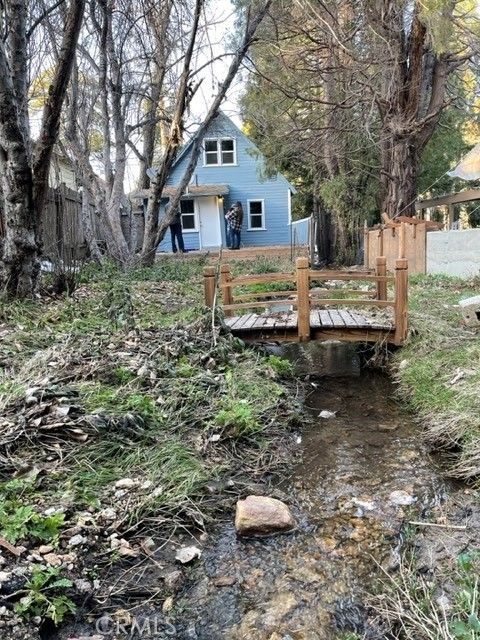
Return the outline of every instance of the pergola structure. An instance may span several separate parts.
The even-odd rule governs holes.
[[[437,207],[448,207],[448,228],[452,229],[454,221],[454,205],[462,203],[480,200],[480,189],[466,189],[464,191],[428,199],[418,201],[415,206],[416,210],[422,218],[425,217],[425,210]]]

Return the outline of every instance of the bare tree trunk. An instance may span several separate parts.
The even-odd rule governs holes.
[[[152,74],[151,92],[147,100],[146,121],[142,131],[143,143],[143,152],[140,164],[140,172],[139,189],[150,189],[150,179],[147,174],[147,170],[153,165],[157,133],[157,126],[159,114],[159,108],[162,102],[162,94],[170,45],[168,38],[168,28],[174,0],[167,0],[161,5],[158,16],[155,6],[150,6],[150,11],[147,18],[152,26],[155,37],[157,54],[152,62],[153,69]]]
[[[415,211],[415,204],[417,193],[418,157],[415,144],[410,138],[393,140],[388,155],[388,164],[384,169],[388,176],[386,183],[386,191],[383,203],[383,210],[391,219],[399,214],[410,216],[414,215]]]
[[[87,184],[84,182],[82,193],[82,207],[81,211],[82,219],[82,225],[83,231],[90,255],[93,260],[99,264],[102,264],[103,260],[102,254],[98,245],[95,227],[92,217],[92,210],[89,190]]]
[[[225,97],[251,45],[257,30],[272,4],[272,0],[266,0],[253,18],[249,14],[242,43],[230,65],[229,69],[205,118],[195,135],[191,147],[189,163],[174,196],[171,200],[169,212],[160,223],[158,219],[161,198],[164,187],[178,151],[175,140],[176,130],[181,126],[185,109],[180,102],[186,98],[190,63],[189,59],[184,68],[184,73],[177,103],[177,110],[172,124],[171,137],[174,141],[169,146],[165,155],[167,159],[162,165],[162,169],[158,176],[147,206],[145,234],[141,257],[141,263],[146,266],[154,264],[156,248],[163,239],[179,205],[182,196],[191,179],[200,155],[203,138],[211,123],[216,116]],[[192,36],[196,33],[195,27]],[[193,48],[194,37],[191,44]]]
[[[39,259],[40,248],[39,227],[47,190],[51,158],[54,145],[57,139],[61,110],[63,105],[84,10],[84,0],[71,1],[66,17],[64,36],[59,60],[44,111],[40,138],[33,166],[27,108],[28,99],[26,18],[27,6],[26,0],[10,0],[4,4],[9,23],[9,37],[7,41],[0,40],[0,167],[4,206],[5,235],[2,250],[2,259],[0,267],[0,283],[9,296],[28,297],[34,293],[39,272]]]

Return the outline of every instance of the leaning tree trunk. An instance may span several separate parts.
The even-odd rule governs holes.
[[[33,175],[24,144],[19,145],[11,145],[7,152],[2,153],[2,160],[0,164],[2,171],[2,185],[4,197],[5,232],[0,277],[3,289],[7,294],[22,298],[30,296],[34,290],[39,271],[37,233],[37,221],[33,201]],[[8,179],[4,178],[8,173]]]
[[[417,193],[418,157],[415,144],[410,137],[394,139],[388,151],[384,156],[384,162],[383,173],[389,177],[385,182],[385,190],[382,209],[390,218],[400,215],[414,216],[415,210],[415,204]]]

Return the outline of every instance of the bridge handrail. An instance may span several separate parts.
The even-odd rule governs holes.
[[[327,306],[370,306],[382,308],[390,307],[394,309],[395,344],[402,344],[406,338],[408,330],[408,261],[404,258],[396,259],[394,276],[386,276],[386,257],[377,257],[375,274],[369,273],[338,271],[320,271],[310,270],[308,259],[303,257],[297,259],[295,273],[276,273],[240,276],[232,278],[229,265],[222,265],[218,284],[215,267],[205,267],[204,274],[205,302],[211,309],[216,303],[217,283],[224,299],[222,306],[226,316],[232,316],[235,310],[274,306],[283,301],[298,309],[298,339],[302,341],[310,339],[310,310],[315,303]],[[375,293],[375,299],[349,298],[317,298],[310,289],[310,284],[315,281],[320,282],[328,280],[355,281],[372,282],[376,284],[376,292],[347,289],[342,289],[342,293],[367,296]],[[257,284],[266,284],[271,282],[287,282],[296,283],[296,290],[244,293],[234,297],[233,288]],[[388,283],[394,283],[394,299],[388,299]],[[332,291],[323,288],[322,292]]]

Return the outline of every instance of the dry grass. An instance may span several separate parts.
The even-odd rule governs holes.
[[[426,440],[432,447],[442,449],[452,454],[449,472],[455,478],[472,479],[480,475],[480,395],[478,391],[480,380],[480,334],[462,327],[460,314],[457,307],[458,301],[478,293],[478,282],[441,277],[412,277],[411,288],[411,321],[414,332],[406,346],[398,353],[394,362],[395,376],[399,384],[399,395],[402,400],[407,400],[423,428]]]

